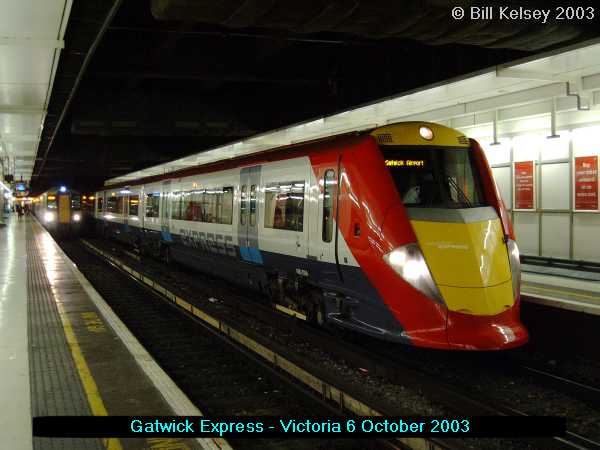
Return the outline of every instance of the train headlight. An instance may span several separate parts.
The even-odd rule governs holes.
[[[430,127],[425,126],[421,126],[419,129],[419,133],[422,138],[426,140],[433,140],[434,136],[434,134]]]
[[[44,215],[44,221],[47,223],[52,222],[54,219],[54,213],[52,212],[46,212]]]
[[[81,217],[79,213],[75,213],[73,216],[73,220],[76,222],[79,222],[81,219]]]
[[[424,257],[418,245],[414,243],[397,248],[383,257],[386,263],[399,275],[412,286],[429,298],[440,303],[444,303],[443,299],[433,279]]]
[[[507,244],[508,249],[512,280],[513,288],[513,293],[515,301],[520,293],[521,276],[521,272],[520,255],[518,247],[515,241],[511,239],[508,239]]]

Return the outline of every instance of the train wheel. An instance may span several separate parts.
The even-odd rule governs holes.
[[[328,324],[327,323],[325,308],[323,303],[321,302],[317,307],[315,315],[315,321],[319,326],[324,327]]]
[[[169,247],[168,246],[164,246],[163,257],[164,262],[168,265],[171,264],[171,252]]]
[[[308,317],[310,321],[321,327],[325,327],[327,324],[326,312],[324,302],[322,297],[319,293],[315,293],[313,296],[312,308],[309,313]]]

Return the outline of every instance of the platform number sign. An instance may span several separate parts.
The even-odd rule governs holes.
[[[575,210],[598,210],[598,156],[584,156],[575,158],[574,171],[574,180]]]
[[[535,188],[534,181],[534,161],[525,161],[523,162],[514,162],[514,183],[515,209],[518,210],[534,209]]]

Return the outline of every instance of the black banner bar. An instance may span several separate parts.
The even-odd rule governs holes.
[[[566,432],[566,419],[562,417],[536,416],[452,417],[341,417],[310,418],[262,416],[258,417],[154,416],[47,416],[33,418],[33,435],[40,437],[132,437],[209,437],[280,438],[285,437],[330,438],[351,437],[369,438],[410,436],[421,437],[502,437],[509,438],[563,436]]]

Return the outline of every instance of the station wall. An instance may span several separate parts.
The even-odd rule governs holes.
[[[464,129],[466,134],[479,140],[485,150],[497,184],[504,201],[512,216],[518,243],[522,254],[578,260],[600,262],[600,211],[598,207],[598,161],[600,157],[600,125],[586,126],[578,125],[570,128],[558,129],[558,137],[548,138],[548,130],[528,131],[524,130],[502,135],[496,144],[492,146],[492,137],[473,130]],[[515,171],[523,164],[531,169],[530,185],[526,185],[527,177],[519,178]],[[527,195],[531,196],[532,204],[526,203]],[[595,161],[595,168],[589,165]],[[484,130],[489,134],[490,127]]]

